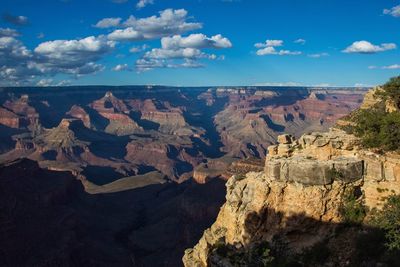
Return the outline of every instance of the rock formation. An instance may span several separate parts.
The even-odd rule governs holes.
[[[106,128],[105,132],[116,135],[120,136],[129,135],[137,131],[141,131],[142,129],[138,124],[129,117],[129,110],[122,100],[115,97],[111,92],[107,92],[104,97],[98,100],[93,102],[90,107],[97,111],[101,116],[109,120],[109,123]]]
[[[87,128],[91,128],[91,122],[89,114],[81,107],[79,105],[75,105],[73,106],[72,106],[70,111],[66,114],[74,118],[82,120],[82,121]]]
[[[233,266],[227,258],[227,249],[230,247],[239,254],[254,248],[265,242],[276,252],[284,243],[287,257],[300,254],[324,243],[334,250],[339,240],[347,238],[347,243],[342,245],[340,250],[328,260],[329,264],[340,266],[347,266],[354,257],[355,238],[350,238],[355,228],[345,228],[340,235],[337,231],[344,220],[340,210],[348,194],[364,203],[368,210],[380,210],[386,198],[392,194],[400,194],[400,155],[396,152],[381,154],[363,148],[359,139],[336,128],[332,128],[329,132],[316,132],[302,135],[297,141],[289,134],[278,136],[279,144],[268,148],[269,153],[265,161],[265,166],[263,172],[251,172],[244,175],[235,175],[228,180],[226,202],[222,208],[215,223],[208,229],[195,247],[186,251],[183,260],[185,266]],[[367,104],[375,101],[367,98]]]

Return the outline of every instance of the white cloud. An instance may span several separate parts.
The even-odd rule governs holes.
[[[393,64],[395,65],[391,65],[382,67],[382,69],[389,69],[393,70],[396,69],[400,69],[400,65],[398,64]]]
[[[196,62],[200,59],[219,60],[224,60],[225,56],[218,56],[214,54],[209,54],[202,51],[202,49],[223,49],[232,47],[230,40],[219,34],[209,37],[203,34],[191,34],[191,35],[184,37],[180,35],[176,35],[171,37],[165,37],[161,39],[161,48],[155,48],[145,53],[143,57],[136,62],[137,69],[141,71],[145,70],[149,70],[153,68],[175,68],[182,67],[189,68],[202,67],[203,64]],[[176,63],[175,60],[183,60],[183,63]]]
[[[113,69],[113,71],[118,71],[116,72],[121,71],[129,70],[129,68],[127,64],[120,64],[116,65]]]
[[[198,23],[187,22],[187,11],[183,9],[175,10],[171,9],[167,9],[159,12],[159,16],[154,16],[138,19],[132,16],[123,23],[124,29],[118,29],[108,35],[110,40],[121,41],[134,41],[149,40],[186,32],[202,28],[202,24]]]
[[[400,17],[400,5],[398,5],[390,9],[384,9],[383,13],[387,15],[390,15],[394,17]]]
[[[99,28],[108,28],[120,26],[119,25],[122,19],[120,18],[104,18],[96,23],[96,25],[94,25],[94,27]]]
[[[162,48],[172,50],[170,49],[189,48],[195,48],[199,49],[208,48],[217,48],[215,49],[224,48],[231,48],[232,44],[229,39],[226,38],[219,34],[211,37],[207,37],[206,35],[199,33],[201,34],[192,34],[186,37],[183,37],[179,35],[176,35],[172,37],[165,37],[161,39]]]
[[[15,37],[19,36],[19,35],[18,31],[14,30],[15,29],[5,28],[0,28],[0,37]]]
[[[352,53],[371,54],[395,49],[397,48],[396,44],[392,43],[384,43],[380,45],[375,45],[367,41],[357,41],[342,51],[342,52],[347,53]]]
[[[283,40],[267,40],[263,43],[256,43],[255,46],[257,48],[274,47],[278,47],[283,46]]]
[[[108,35],[108,37],[110,40],[121,41],[138,41],[146,39],[142,33],[138,31],[134,30],[134,28],[130,27],[125,29],[120,29],[116,30]]]
[[[141,58],[143,59],[138,59],[136,62],[136,68],[139,73],[152,70],[154,69],[167,68],[200,68],[204,67],[204,65],[194,60],[188,59],[184,59],[183,63],[178,63],[172,62],[168,60],[162,59],[155,59]]]
[[[329,54],[325,52],[321,53],[309,54],[308,57],[313,58],[318,58],[325,57],[329,56]]]
[[[148,5],[150,4],[154,4],[154,1],[152,0],[139,0],[137,4],[136,5],[137,9],[139,9],[143,8]]]
[[[193,59],[197,58],[204,57],[204,53],[201,52],[201,50],[194,48],[182,48],[174,50],[170,49],[158,48],[148,51],[144,56],[145,58],[162,59],[170,59],[185,58],[189,58]]]
[[[28,49],[18,40],[13,37],[0,37],[0,84],[13,84],[15,85],[28,84],[37,78],[45,79],[45,76],[52,76],[60,73],[71,74],[77,76],[88,74],[100,71],[105,68],[101,65],[94,63],[114,48],[114,42],[108,40],[104,37],[92,37],[94,36],[78,40],[58,40],[41,43],[32,51]]]
[[[38,81],[36,85],[41,87],[45,87],[50,86],[53,84],[53,79],[42,79]]]
[[[271,46],[260,49],[255,53],[259,56],[272,55],[299,55],[303,53],[299,51],[297,51],[281,50],[277,50],[273,47],[269,47]]]
[[[80,65],[81,62],[85,62],[98,60],[101,56],[111,51],[115,47],[115,42],[108,40],[102,36],[97,37],[92,36],[77,40],[57,40],[45,42],[38,45],[34,50],[35,53],[43,57],[49,61],[47,62],[59,63],[59,65],[66,65],[75,64]]]
[[[303,45],[306,43],[306,40],[300,38],[300,39],[295,40],[294,43],[295,43]]]
[[[281,55],[279,56],[288,55],[299,55],[303,53],[299,51],[282,50],[278,50],[274,47],[280,47],[284,44],[283,40],[266,40],[265,43],[257,43],[256,42],[255,47],[259,49],[255,52],[259,56],[272,55]]]

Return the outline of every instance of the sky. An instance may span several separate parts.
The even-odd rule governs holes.
[[[146,0],[0,0],[0,86],[100,85],[131,85],[150,84],[180,86],[250,86],[257,85],[288,86],[371,86],[381,84],[400,73],[400,0]]]

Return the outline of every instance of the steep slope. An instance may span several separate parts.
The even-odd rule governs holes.
[[[399,258],[394,250],[394,258],[382,258],[386,250],[382,245],[382,230],[370,227],[369,219],[377,211],[381,210],[389,196],[400,194],[400,154],[396,152],[382,153],[362,147],[360,139],[339,129],[334,128],[324,133],[318,132],[302,135],[297,141],[291,135],[282,135],[278,137],[279,145],[269,146],[264,172],[251,172],[245,175],[234,175],[227,183],[226,201],[212,227],[204,232],[203,236],[194,248],[186,250],[183,260],[185,266],[277,266],[294,264],[296,266],[380,266],[379,259],[387,264],[395,266]],[[374,243],[364,249],[360,243],[363,238],[370,238]]]
[[[100,99],[93,102],[90,107],[98,112],[102,117],[103,117],[110,121],[105,129],[105,132],[116,135],[121,136],[128,135],[132,134],[137,131],[141,131],[142,129],[138,124],[129,117],[129,110],[122,100],[115,97],[111,92],[107,92],[104,97]]]
[[[194,183],[154,185],[118,193],[91,195],[86,192],[78,180],[70,172],[60,172],[41,169],[36,162],[25,159],[0,166],[0,266],[149,266],[180,267],[182,254],[185,247],[192,246],[214,219],[223,200],[224,182],[216,180],[206,185],[198,185]]]

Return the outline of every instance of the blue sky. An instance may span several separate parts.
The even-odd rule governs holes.
[[[227,85],[323,85],[340,86],[375,85],[385,82],[388,78],[399,74],[400,66],[400,1],[384,0],[178,0],[45,0],[38,1],[24,0],[1,0],[0,11],[0,85],[11,85],[104,84],[109,85],[154,84],[190,86]]]

